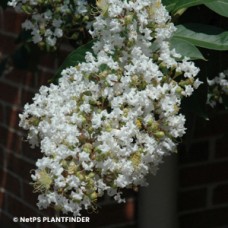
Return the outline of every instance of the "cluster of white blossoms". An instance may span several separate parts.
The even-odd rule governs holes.
[[[159,0],[105,0],[99,5],[101,13],[95,20],[91,34],[97,40],[93,46],[93,53],[87,52],[84,62],[64,70],[58,85],[42,86],[33,99],[33,104],[25,104],[24,113],[20,115],[20,126],[28,131],[28,140],[32,146],[40,146],[43,157],[36,162],[37,168],[32,176],[34,183],[35,190],[40,192],[38,205],[40,209],[52,206],[59,209],[65,213],[72,212],[77,216],[81,210],[95,208],[97,199],[105,194],[111,196],[118,202],[124,201],[121,196],[123,188],[133,188],[146,185],[146,175],[150,173],[155,174],[164,156],[176,151],[177,138],[183,136],[186,130],[184,126],[185,118],[179,111],[182,98],[190,95],[201,83],[198,79],[194,79],[199,70],[187,57],[182,57],[177,53],[169,48],[169,41],[175,28],[168,13]]]
[[[67,38],[76,39],[78,35],[79,31],[74,29],[79,27],[85,22],[89,21],[88,12],[88,4],[86,0],[47,0],[10,0],[8,4],[9,6],[13,6],[16,10],[20,12],[24,12],[32,17],[30,17],[22,24],[22,28],[31,32],[32,39],[33,43],[37,44],[41,47],[55,48],[59,39],[64,36],[72,36]],[[70,32],[70,34],[66,34]]]
[[[228,72],[227,70],[218,74],[220,75],[211,80],[208,79],[207,81],[209,88],[209,90],[207,100],[207,104],[209,104],[213,109],[218,103],[221,104],[223,103],[223,98],[224,96],[228,96]]]

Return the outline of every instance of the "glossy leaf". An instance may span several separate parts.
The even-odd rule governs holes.
[[[198,60],[196,59],[206,60],[197,47],[191,43],[190,43],[187,41],[180,38],[176,38],[174,36],[171,40],[171,49],[175,48],[176,52],[180,54],[184,57],[185,56],[189,57],[192,60]]]
[[[1,59],[0,64],[0,76],[2,76],[6,68],[7,62],[7,58],[3,58],[5,59]]]
[[[174,38],[179,38],[189,42],[190,43],[196,46],[214,50],[219,50],[221,51],[228,50],[228,31],[224,31],[223,29],[212,26],[200,24],[186,24],[184,25],[179,25],[177,26],[177,30],[174,34]]]
[[[58,69],[56,73],[56,74],[52,80],[52,82],[57,83],[59,78],[61,77],[61,74],[62,70],[68,67],[72,66],[76,66],[77,64],[82,62],[86,60],[85,59],[86,52],[91,51],[92,51],[92,46],[94,41],[91,41],[86,44],[81,46],[69,54],[63,63]]]
[[[181,0],[177,1],[176,5],[175,3],[174,11],[176,11],[183,8],[187,8],[198,5],[209,3],[215,1],[213,0]]]
[[[170,12],[174,10],[176,3],[180,0],[162,0],[162,2],[165,6],[168,11]]]
[[[228,17],[228,0],[219,0],[211,2],[205,4],[207,7],[219,14],[225,17]]]

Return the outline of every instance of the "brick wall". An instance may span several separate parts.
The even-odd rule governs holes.
[[[227,135],[228,125],[228,112],[222,111],[211,116],[209,122],[198,118],[193,118],[192,125],[194,127],[189,129],[189,137],[186,138],[186,142],[182,147],[180,151],[179,162],[179,192],[178,207],[180,228],[223,228],[228,227],[228,139]]]
[[[31,180],[29,171],[35,168],[35,160],[41,156],[38,149],[33,150],[29,148],[29,144],[22,139],[24,134],[18,127],[18,115],[22,110],[23,106],[26,102],[30,102],[34,94],[42,84],[47,84],[55,70],[69,50],[69,46],[63,46],[60,56],[61,60],[50,54],[45,54],[39,62],[38,72],[13,69],[11,73],[1,76],[0,81],[0,227],[19,227],[17,223],[12,223],[13,216],[50,216],[55,214],[52,210],[42,211],[38,211],[36,205],[37,194],[32,193],[33,189],[29,184]],[[212,116],[210,122],[206,122],[194,117],[191,120],[185,142],[180,148],[179,155],[179,179],[178,202],[179,228],[223,228],[228,227],[228,141],[224,134],[228,126],[228,117],[227,112],[222,112]],[[101,202],[102,207],[97,214],[88,214],[91,218],[91,223],[86,227],[136,227],[137,220],[136,215],[137,208],[136,207],[137,197],[136,193],[128,192],[128,199],[126,204],[116,204],[109,199],[103,199]],[[14,41],[20,30],[20,25],[25,16],[16,14],[10,9],[3,11],[0,7],[0,51],[4,56],[12,53],[16,46]],[[64,224],[31,224],[21,224],[20,227],[64,227]],[[70,227],[70,224],[65,224],[65,227]],[[81,227],[80,223],[74,227]]]
[[[11,72],[0,77],[0,227],[19,227],[18,224],[12,222],[13,216],[26,216],[26,217],[55,215],[53,210],[42,211],[38,211],[36,205],[37,195],[32,192],[33,190],[29,182],[31,182],[30,175],[30,170],[35,168],[35,160],[40,157],[39,149],[30,149],[28,143],[23,140],[24,133],[19,129],[18,124],[19,119],[18,116],[26,102],[30,102],[35,93],[40,86],[47,83],[70,49],[66,44],[61,50],[61,52],[58,56],[62,59],[57,58],[50,54],[45,54],[38,63],[38,71],[34,72],[26,70],[13,69]],[[91,219],[91,223],[84,227],[135,227],[136,222],[135,213],[135,208],[136,198],[134,193],[130,192],[126,194],[128,199],[126,204],[117,204],[109,199],[103,199],[100,204],[102,206],[98,214],[87,214]],[[17,14],[13,10],[9,9],[4,11],[0,8],[0,53],[4,56],[11,54],[16,47],[15,40],[20,30],[21,23],[26,16]],[[45,224],[23,223],[20,227],[75,227],[73,224]],[[82,227],[79,223],[76,227]]]

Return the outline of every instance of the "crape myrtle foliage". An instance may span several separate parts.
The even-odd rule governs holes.
[[[218,74],[220,75],[216,77],[211,80],[208,79],[207,81],[209,90],[207,99],[207,103],[213,108],[218,104],[222,104],[224,103],[223,99],[224,101],[225,96],[228,96],[228,72],[227,70]]]
[[[91,34],[96,40],[92,48],[94,52],[87,52],[85,61],[75,66],[64,69],[58,85],[42,86],[33,99],[33,103],[25,105],[24,112],[20,116],[20,126],[28,131],[28,140],[32,147],[40,146],[43,157],[36,162],[37,168],[32,176],[35,190],[40,193],[37,206],[41,209],[52,206],[66,213],[73,212],[75,216],[80,214],[81,209],[95,209],[98,198],[107,194],[119,202],[125,201],[121,198],[122,190],[146,185],[146,175],[150,173],[155,174],[164,156],[176,151],[177,139],[183,136],[186,130],[184,126],[185,118],[179,111],[182,98],[189,96],[202,83],[197,79],[193,79],[199,71],[187,57],[183,57],[174,50],[170,50],[169,41],[175,29],[174,25],[170,22],[170,17],[160,0],[105,0],[99,3],[100,15],[95,18]]]
[[[81,31],[85,31],[85,27],[87,23],[90,19],[90,15],[88,14],[89,8],[88,2],[85,0],[26,0],[12,0],[8,2],[8,6],[13,6],[16,10],[20,12],[24,12],[30,16],[22,25],[22,28],[30,32],[31,34],[31,41],[36,44],[38,44],[41,48],[45,48],[48,50],[57,49],[58,41],[63,37],[74,40],[79,43],[82,40],[78,37]]]

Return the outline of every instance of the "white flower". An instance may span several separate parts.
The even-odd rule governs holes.
[[[170,50],[169,40],[175,28],[167,12],[159,0],[131,0],[127,1],[115,0],[104,0],[107,8],[101,15],[96,17],[91,34],[97,40],[93,46],[94,55],[88,51],[85,57],[85,61],[75,66],[63,70],[59,85],[50,85],[50,87],[42,87],[30,105],[26,105],[20,121],[20,126],[29,131],[27,140],[33,145],[40,145],[44,157],[36,162],[37,168],[33,177],[35,189],[41,193],[38,204],[40,208],[45,208],[49,205],[54,205],[59,208],[65,213],[72,212],[77,216],[82,209],[93,208],[98,198],[106,193],[119,202],[123,201],[120,196],[123,189],[146,185],[146,175],[150,172],[155,175],[164,156],[176,151],[176,139],[183,136],[185,132],[185,117],[179,113],[182,96],[190,96],[195,88],[199,86],[200,82],[194,79],[199,70],[187,58],[183,58],[174,50]],[[151,49],[151,41],[156,46],[156,50]],[[64,4],[63,13],[67,13],[67,8]],[[176,72],[180,78],[176,81],[175,76]]]
[[[209,104],[213,109],[218,103],[222,104],[223,102],[223,97],[228,95],[228,71],[225,71],[218,74],[220,75],[211,80],[207,79],[208,87],[209,85],[209,90],[207,98],[207,104]]]
[[[32,41],[36,44],[40,44],[41,46],[46,45],[49,47],[55,48],[58,39],[62,37],[65,30],[69,30],[73,29],[80,24],[84,22],[83,17],[88,11],[88,5],[87,1],[83,0],[63,1],[49,1],[27,0],[12,0],[8,2],[8,5],[14,7],[17,11],[21,12],[25,11],[27,15],[28,14],[32,16],[22,24],[22,28],[31,32],[32,37]],[[70,22],[71,24],[68,23],[69,18],[73,18]],[[78,18],[76,22],[75,18]]]

